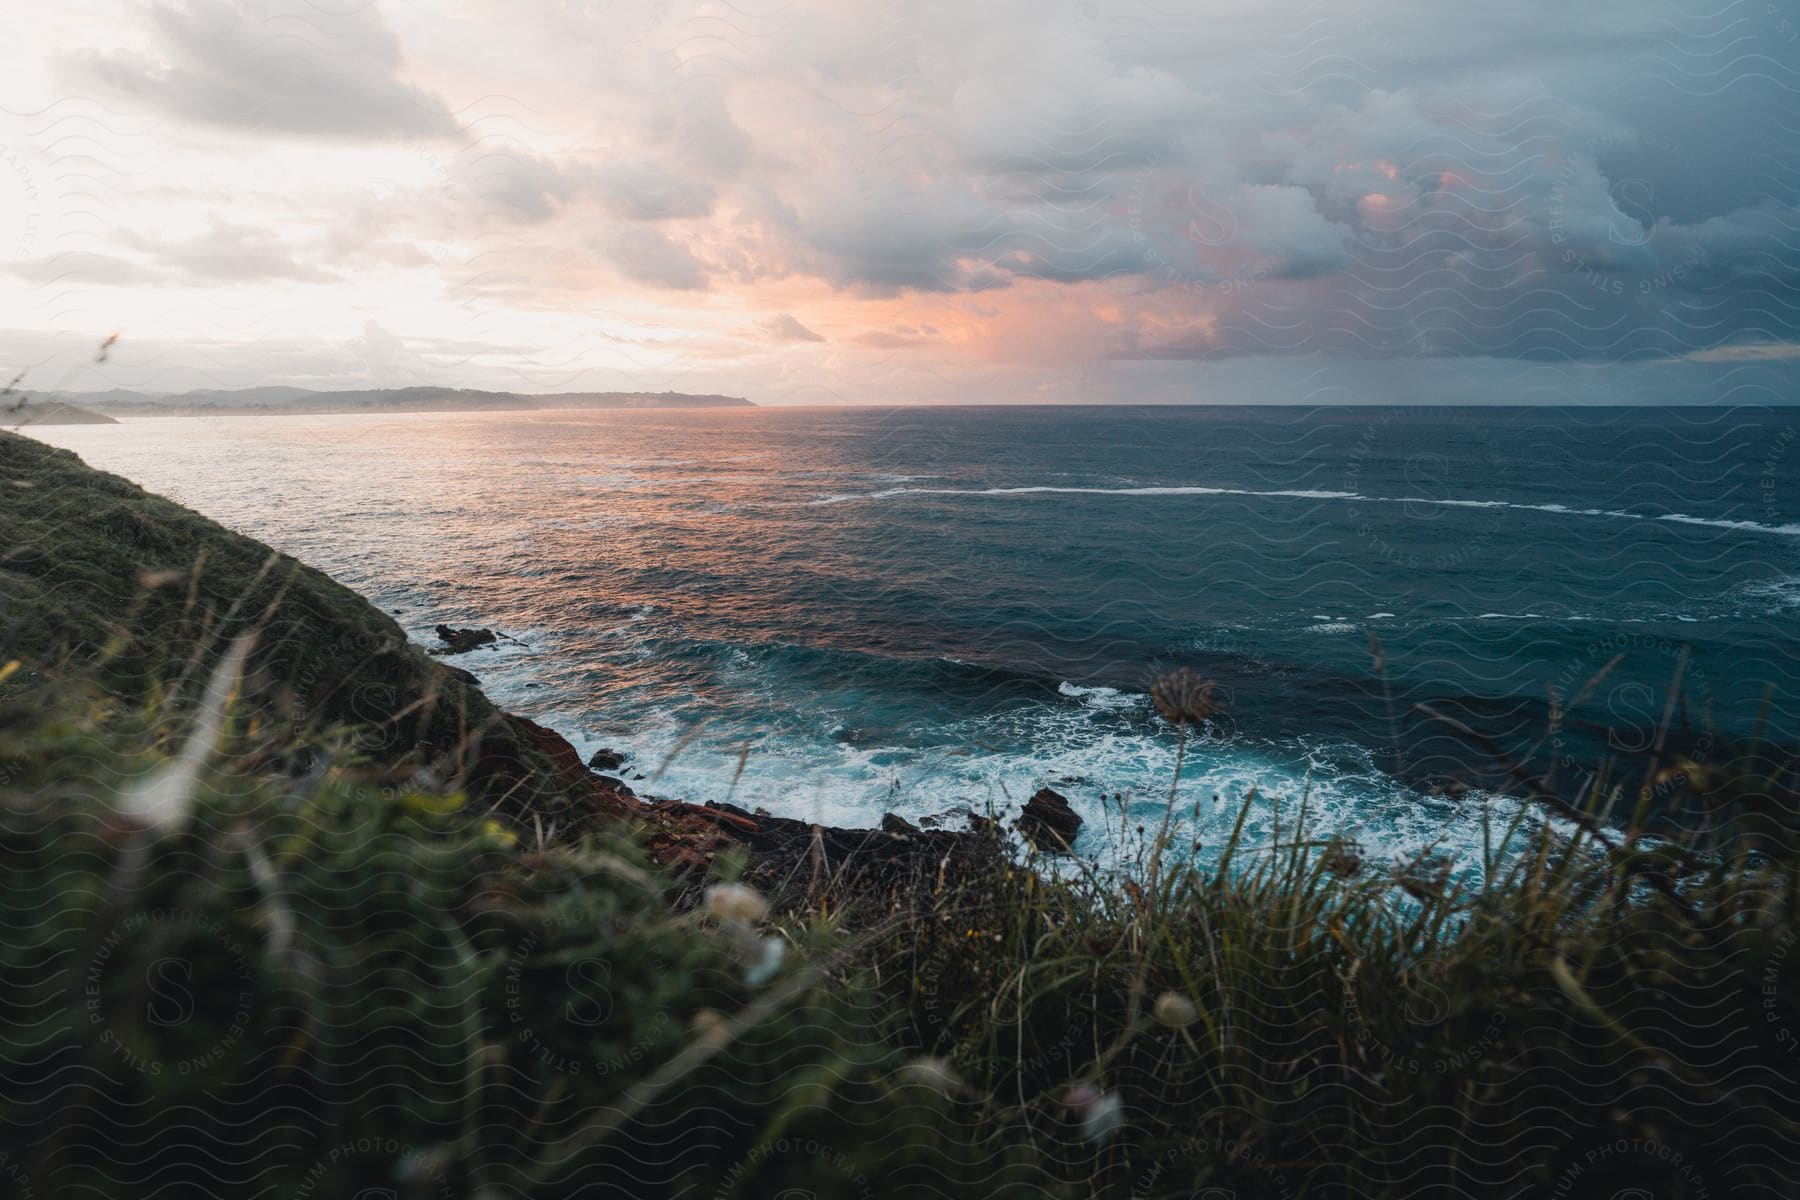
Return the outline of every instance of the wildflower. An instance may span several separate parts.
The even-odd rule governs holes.
[[[781,938],[765,936],[757,940],[753,951],[754,957],[744,970],[744,980],[747,986],[757,987],[767,982],[776,974],[785,957],[786,943]]]
[[[754,889],[738,884],[723,884],[710,887],[705,892],[705,903],[708,911],[724,924],[750,925],[762,920],[769,910],[766,900]]]
[[[694,1034],[702,1041],[723,1041],[729,1024],[724,1015],[715,1009],[708,1007],[696,1011],[691,1018],[691,1026]]]
[[[244,634],[234,639],[216,664],[203,693],[194,729],[181,751],[145,779],[122,790],[118,807],[128,827],[167,830],[185,822],[192,808],[199,778],[211,757],[224,730],[228,708],[235,697],[244,665],[256,639],[254,634]]]
[[[925,1056],[914,1060],[903,1068],[901,1074],[906,1081],[928,1087],[946,1095],[951,1095],[963,1086],[962,1081],[948,1061],[936,1056]]]
[[[1122,1104],[1116,1094],[1103,1092],[1089,1084],[1077,1084],[1065,1093],[1063,1103],[1076,1117],[1080,1124],[1083,1136],[1089,1141],[1101,1143],[1107,1140],[1122,1126],[1124,1118]]]
[[[1192,1001],[1185,996],[1173,991],[1168,991],[1161,994],[1154,1005],[1153,1014],[1158,1022],[1170,1028],[1185,1028],[1195,1023],[1199,1018],[1199,1011]]]
[[[1152,684],[1150,694],[1155,707],[1167,719],[1178,724],[1197,724],[1215,710],[1214,696],[1215,685],[1191,669],[1185,667],[1161,675]]]

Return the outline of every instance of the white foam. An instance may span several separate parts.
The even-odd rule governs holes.
[[[1048,485],[981,488],[892,488],[866,493],[837,493],[816,497],[807,504],[820,505],[921,496],[999,497],[1044,494],[1071,494],[1113,496],[1228,496],[1273,497],[1483,509],[1501,509],[1639,521],[1656,520],[1789,537],[1800,537],[1800,524],[1771,525],[1752,521],[1713,519],[1675,513],[1653,516],[1628,511],[1591,508],[1576,510],[1560,504],[1524,504],[1496,499],[1477,499],[1371,496],[1353,492],[1306,489],[1277,489],[1265,490],[1202,486],[1083,487]]]
[[[1800,524],[1767,525],[1752,521],[1735,521],[1704,518],[1677,513],[1661,515],[1658,519],[1666,521],[1711,527],[1750,531],[1774,533],[1786,536],[1800,536]]]
[[[1059,694],[1080,700],[1084,704],[1097,709],[1114,710],[1136,707],[1144,701],[1144,696],[1104,686],[1079,686],[1063,680],[1058,687]]]
[[[1265,491],[1203,486],[1145,486],[1113,488],[1040,485],[978,489],[958,488],[894,488],[866,493],[841,493],[818,497],[808,503],[814,506],[858,500],[876,500],[907,496],[941,495],[946,496],[1003,496],[1045,494],[1071,494],[1137,496],[1203,496],[1228,495],[1282,497],[1310,499],[1355,499],[1356,493],[1336,491],[1285,489]]]
[[[1740,590],[1743,596],[1772,605],[1772,610],[1777,611],[1800,606],[1800,576],[1785,576],[1771,580],[1747,585]]]

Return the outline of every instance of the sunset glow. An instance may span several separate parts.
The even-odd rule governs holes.
[[[1645,362],[1795,340],[1796,163],[1761,132],[1795,100],[1772,67],[1707,91],[1692,80],[1735,55],[1777,55],[1779,30],[1680,25],[1665,4],[1606,4],[1583,39],[1549,39],[1537,2],[1483,20],[1394,0],[1371,9],[1220,1],[1183,11],[1124,5],[904,6],[876,30],[858,5],[799,3],[764,10],[652,0],[523,5],[194,0],[173,5],[81,4],[23,9],[10,19],[0,171],[0,255],[13,285],[0,294],[0,346],[40,387],[367,386],[426,382],[523,390],[667,388],[752,394],[762,403],[1067,399],[1075,366],[1087,399],[1193,398],[1221,358],[1257,358],[1268,379],[1291,379],[1291,355],[1387,359],[1402,376],[1441,356],[1492,359],[1503,374],[1559,367],[1571,400],[1644,389]],[[1680,53],[1627,61],[1619,49],[1649,39],[1678,40]],[[1569,365],[1636,362],[1601,385]],[[108,364],[92,363],[92,342],[122,332]]]

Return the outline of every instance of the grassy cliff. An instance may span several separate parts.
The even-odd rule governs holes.
[[[1137,870],[1114,878],[1071,864],[1050,872],[1014,853],[962,854],[921,834],[808,834],[733,813],[680,814],[694,854],[680,882],[648,857],[672,832],[648,818],[545,838],[531,796],[566,805],[579,790],[473,689],[403,643],[393,623],[326,578],[56,451],[3,437],[0,444],[0,1175],[16,1195],[620,1197],[1771,1196],[1790,1195],[1800,1131],[1800,886],[1795,757],[1771,749],[1708,769],[1705,829],[1655,837],[1637,826],[1630,792],[1597,784],[1554,801],[1574,816],[1486,823],[1487,869],[1453,874],[1430,854],[1384,863],[1324,829],[1294,796],[1270,845],[1181,846],[1146,829]],[[877,888],[838,886],[868,857],[904,864]],[[180,802],[151,820],[131,802],[173,779]],[[241,677],[226,647],[249,630],[258,636]],[[765,835],[797,852],[758,860]],[[1756,812],[1749,834],[1726,818]]]
[[[272,747],[302,731],[339,733],[333,745],[402,774],[428,772],[450,785],[494,793],[557,790],[555,772],[531,744],[530,729],[503,717],[467,679],[409,643],[396,622],[329,576],[122,479],[90,469],[75,454],[0,431],[0,660],[17,659],[24,669],[17,686],[55,690],[86,684],[127,705],[151,704],[168,717],[193,706],[213,662],[240,634],[255,636],[242,686],[244,707],[255,712]]]

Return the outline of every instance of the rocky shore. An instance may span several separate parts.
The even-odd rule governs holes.
[[[502,714],[509,730],[550,764],[555,788],[567,799],[559,808],[575,829],[612,823],[634,829],[651,859],[681,879],[703,881],[720,855],[736,851],[749,861],[744,878],[786,907],[814,907],[855,895],[868,913],[872,899],[885,910],[909,909],[948,876],[953,878],[1012,852],[1000,826],[971,813],[969,829],[921,829],[890,813],[874,828],[827,826],[716,802],[702,804],[637,795],[628,785],[584,762],[575,746],[554,730],[515,714]]]
[[[614,751],[587,762],[564,736],[528,718],[501,711],[485,696],[475,676],[412,643],[393,617],[322,573],[118,477],[88,468],[72,453],[0,430],[0,610],[9,644],[0,648],[0,667],[16,656],[34,687],[87,687],[128,708],[155,696],[179,708],[200,678],[195,665],[212,660],[236,636],[252,640],[236,705],[274,740],[310,730],[345,730],[345,757],[394,782],[425,779],[456,783],[526,840],[565,841],[606,826],[633,828],[653,859],[684,879],[699,882],[722,853],[741,854],[751,879],[798,904],[845,895],[896,897],[921,881],[1004,852],[1001,832],[978,819],[969,831],[919,830],[900,822],[866,830],[828,827],[729,806],[639,796],[615,774],[624,758]],[[438,626],[439,653],[458,654],[512,640],[502,632]]]

